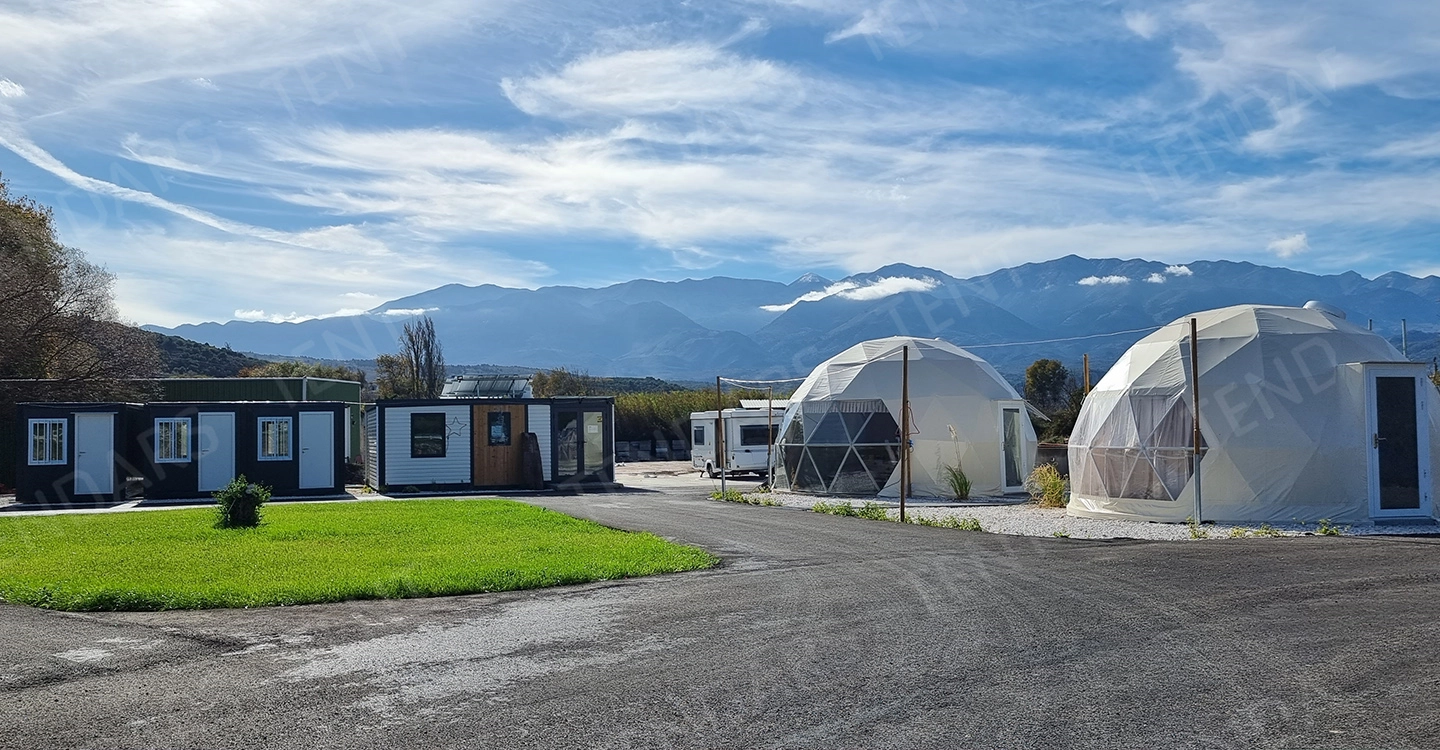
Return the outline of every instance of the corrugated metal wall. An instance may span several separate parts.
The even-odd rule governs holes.
[[[536,435],[542,463],[542,471],[546,481],[553,481],[551,447],[551,410],[549,405],[537,405],[533,404],[528,407],[527,418],[529,431]]]
[[[407,485],[421,486],[431,484],[468,484],[472,483],[471,468],[471,405],[466,403],[454,406],[431,405],[412,407],[389,407],[385,409],[385,450],[386,454],[385,483],[389,488],[402,488]],[[411,446],[410,415],[416,413],[444,413],[447,417],[447,444],[445,457],[415,459],[411,458]]]
[[[378,417],[379,409],[374,406],[369,406],[365,414],[365,426],[364,430],[366,447],[366,464],[365,471],[366,481],[369,486],[377,489],[381,486],[379,478],[379,444]]]

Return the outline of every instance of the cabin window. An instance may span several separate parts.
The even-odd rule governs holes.
[[[66,464],[65,430],[67,422],[63,419],[29,419],[30,433],[29,465],[45,465]]]
[[[264,461],[280,461],[292,459],[292,417],[260,417],[258,421],[258,459]]]
[[[778,436],[779,432],[779,425],[772,425],[768,427],[764,425],[749,425],[740,427],[740,446],[765,446],[771,443],[773,437]]]
[[[511,446],[511,414],[507,412],[488,412],[488,446]]]
[[[155,420],[154,441],[154,459],[156,463],[174,463],[189,462],[191,453],[190,438],[191,419],[187,418],[161,418]]]
[[[413,413],[411,417],[411,458],[442,458],[446,456],[446,415],[442,413]]]
[[[704,426],[695,426],[693,433],[693,445],[702,445],[706,444],[706,432]]]

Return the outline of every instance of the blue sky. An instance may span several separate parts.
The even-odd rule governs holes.
[[[818,0],[652,3],[259,0],[211,2],[113,0],[0,5],[0,171],[14,190],[55,206],[62,238],[115,271],[121,314],[142,324],[333,315],[450,282],[533,286],[728,275],[789,280],[808,270],[837,276],[900,261],[964,276],[1067,254],[1176,261],[1226,257],[1317,271],[1440,273],[1440,4],[1413,2],[1161,2],[981,2]]]

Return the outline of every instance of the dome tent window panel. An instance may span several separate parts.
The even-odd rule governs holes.
[[[880,487],[856,453],[854,449],[850,449],[831,487],[831,492],[838,494],[873,495],[879,491]]]
[[[848,446],[817,446],[811,445],[807,449],[822,480],[827,489],[833,482],[850,450]]]
[[[860,442],[858,437],[862,432],[864,425],[872,418],[872,413],[866,412],[843,412],[841,416],[851,442]]]
[[[804,446],[800,445],[787,445],[783,447],[782,458],[783,469],[787,477],[792,477],[796,476],[798,468],[802,459],[804,450]]]
[[[817,424],[815,430],[806,437],[806,444],[812,444],[845,445],[850,443],[849,437],[845,430],[843,419],[840,413],[832,411],[825,414]]]
[[[882,410],[874,413],[855,440],[856,444],[896,444],[900,442],[899,425],[887,410],[883,410],[883,403]]]
[[[802,449],[800,460],[793,476],[792,488],[803,491],[818,492],[826,492],[827,488],[809,455],[808,450]]]
[[[879,488],[884,489],[899,464],[899,450],[898,445],[892,446],[857,446],[855,450],[857,455],[863,463]]]

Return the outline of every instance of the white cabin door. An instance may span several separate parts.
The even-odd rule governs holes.
[[[1431,507],[1429,468],[1429,416],[1421,389],[1430,386],[1418,374],[1398,368],[1375,367],[1370,370],[1368,381],[1370,442],[1370,507],[1372,518],[1429,516]]]
[[[334,486],[334,413],[326,412],[300,412],[299,441],[300,446],[299,489],[330,488]]]
[[[1002,411],[1001,427],[1003,444],[1002,466],[1004,490],[1009,492],[1022,490],[1026,477],[1024,469],[1022,413],[1020,409],[1004,407]]]
[[[74,413],[75,435],[74,490],[77,495],[109,495],[113,493],[115,468],[114,455],[114,413]]]
[[[201,412],[198,416],[197,433],[198,461],[198,492],[214,492],[228,485],[236,476],[235,414],[231,412]]]

